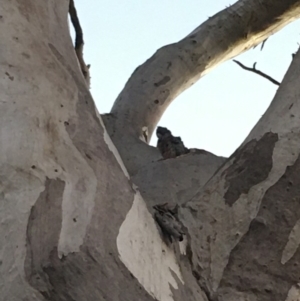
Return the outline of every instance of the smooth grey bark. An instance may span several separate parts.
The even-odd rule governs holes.
[[[152,206],[156,204],[162,204],[167,202],[171,205],[180,204],[184,204],[187,200],[191,199],[194,195],[213,175],[218,168],[225,162],[226,158],[217,156],[203,150],[197,150],[175,159],[163,160],[159,160],[148,164],[141,168],[136,175],[132,176],[132,181],[138,186],[141,193],[146,200],[148,205]]]
[[[127,260],[130,246],[126,246],[131,224],[127,216],[134,204],[149,226],[141,233],[138,228],[133,232],[140,235],[135,244],[140,245],[144,236],[160,248],[161,240],[154,222],[138,192],[132,188],[125,168],[115,148],[105,130],[84,80],[76,58],[67,23],[68,1],[5,1],[0,1],[0,128],[0,271],[0,301],[47,300],[153,300],[149,279],[138,280],[123,262]],[[166,274],[167,269],[171,264],[161,260],[161,271],[167,281],[175,281],[170,273]],[[139,262],[138,255],[135,262],[127,263],[133,270]],[[136,214],[135,219],[138,227],[141,217]],[[176,263],[173,259],[173,269],[176,270]]]
[[[298,188],[297,168],[299,151],[299,93],[298,89],[299,55],[297,55],[270,108],[238,151],[227,161],[204,151],[197,152],[166,161],[151,162],[150,158],[159,158],[157,151],[143,142],[135,143],[131,151],[136,153],[139,168],[129,175],[98,114],[79,67],[69,34],[67,22],[68,2],[49,0],[42,4],[32,0],[5,0],[0,3],[0,62],[2,73],[0,80],[0,286],[0,300],[52,300],[56,301],[75,300],[132,300],[248,300],[282,300],[297,293],[296,279],[298,275]],[[188,232],[183,243],[166,246],[151,215],[151,205],[172,198],[171,202],[180,203],[180,216]],[[275,15],[287,22],[267,23],[271,27],[275,24],[282,26],[298,16],[298,1],[285,1],[284,10]],[[114,123],[108,124],[109,131],[113,131]],[[118,117],[113,114],[106,118],[115,118],[118,124]],[[241,264],[245,266],[247,273],[241,271]],[[128,149],[129,140],[121,150]],[[260,248],[251,250],[252,244]]]

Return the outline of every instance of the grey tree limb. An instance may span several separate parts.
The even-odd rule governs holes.
[[[145,126],[148,130],[149,140],[155,127],[165,110],[176,97],[219,64],[240,54],[257,45],[276,32],[300,16],[300,0],[283,1],[279,0],[241,0],[210,18],[179,42],[162,47],[149,59],[135,70],[116,100],[110,112],[117,117],[114,124],[115,133],[122,132],[126,137],[130,132],[137,137],[142,136],[142,130]]]

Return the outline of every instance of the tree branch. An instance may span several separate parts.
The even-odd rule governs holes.
[[[286,25],[300,17],[300,0],[283,1],[279,0],[240,0],[230,7],[214,15],[179,42],[161,48],[148,60],[135,70],[116,100],[111,111],[117,119],[116,132],[120,131],[124,135],[124,130],[133,132],[136,137],[142,136],[142,128],[147,126],[150,139],[154,129],[166,109],[176,97],[219,64],[236,56],[259,44]]]
[[[69,12],[71,20],[72,23],[75,31],[75,50],[79,63],[82,73],[89,88],[90,86],[90,73],[89,71],[90,65],[86,65],[83,56],[83,48],[84,46],[83,33],[79,20],[75,6],[74,1],[75,0],[70,0],[69,5]]]
[[[111,118],[104,118],[105,125],[113,141],[117,147],[125,164],[129,170],[138,170],[139,164],[143,165],[148,156],[144,150],[146,143],[139,141],[146,129],[148,133],[148,141],[150,141],[152,133],[164,112],[176,97],[219,64],[236,56],[261,43],[267,38],[288,24],[300,17],[300,0],[290,0],[286,1],[278,0],[240,0],[229,8],[225,9],[209,19],[187,36],[178,42],[161,48],[149,59],[135,70],[116,100],[111,111]],[[152,161],[155,159],[150,156]]]
[[[281,83],[277,81],[268,75],[261,71],[256,69],[256,62],[254,63],[252,68],[244,65],[240,62],[236,60],[234,60],[232,61],[239,65],[242,69],[244,69],[248,71],[250,71],[259,75],[267,79],[273,83],[274,84],[279,86],[280,84]]]
[[[265,39],[262,43],[261,47],[261,51],[262,51],[265,44],[268,39],[269,38]]]
[[[260,50],[262,51],[266,42],[268,39],[267,37],[262,43],[261,46]],[[257,46],[256,44],[253,48],[255,49]]]

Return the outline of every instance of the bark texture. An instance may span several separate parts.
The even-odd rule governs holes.
[[[157,121],[172,98],[215,65],[252,46],[297,17],[300,1],[242,1],[212,18],[179,43],[161,50],[135,73],[116,102],[111,114],[105,116],[108,130],[114,138],[130,171],[130,177],[96,110],[78,63],[69,34],[67,19],[69,2],[49,0],[44,3],[32,0],[5,0],[0,2],[0,109],[0,300],[22,301],[37,300],[65,301],[100,300],[126,301],[149,300],[205,300],[295,300],[299,294],[298,251],[299,240],[298,171],[300,149],[299,110],[300,91],[298,87],[300,57],[298,53],[270,108],[234,155],[226,161],[207,152],[200,151],[170,160],[157,161],[160,157],[157,151],[139,139],[141,129],[150,135]],[[151,205],[166,201],[181,204],[179,216],[185,227],[187,234],[183,242],[167,245],[163,242],[160,232],[151,215]],[[212,29],[223,24],[229,31],[238,28],[231,41],[222,28],[216,41]],[[125,111],[130,102],[132,108],[141,104],[141,111]],[[208,55],[207,51],[217,44],[220,48]],[[126,138],[126,142],[120,138],[122,124]],[[134,76],[149,88],[143,89]],[[152,103],[161,105],[161,109],[153,109]],[[242,21],[240,28],[231,19]],[[170,69],[173,76],[158,68]],[[248,14],[255,7],[257,14]]]
[[[0,88],[0,224],[0,301],[45,300],[57,301],[78,300],[173,300],[170,283],[175,289],[184,281],[174,255],[162,242],[155,223],[139,193],[133,189],[126,170],[116,150],[102,124],[82,75],[69,34],[67,19],[69,2],[49,0],[42,4],[37,1],[0,1],[0,63],[1,67]],[[189,290],[183,289],[183,296],[189,294]]]
[[[207,182],[213,175],[216,170],[225,162],[226,158],[215,156],[214,154],[201,150],[197,150],[186,155],[178,157],[174,159],[162,160],[152,162],[140,169],[136,175],[132,176],[132,180],[139,188],[139,190],[143,196],[147,201],[149,208],[156,204],[162,204],[167,202],[171,205],[179,204],[183,204],[194,196],[195,192]]]

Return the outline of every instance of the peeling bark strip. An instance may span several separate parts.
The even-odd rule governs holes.
[[[270,132],[264,135],[259,141],[253,140],[250,141],[241,148],[236,151],[232,156],[236,157],[232,165],[225,171],[226,186],[228,186],[227,192],[224,194],[225,203],[232,206],[238,199],[242,193],[247,193],[251,187],[265,180],[271,170],[273,165],[272,158],[273,150],[278,139],[278,135]]]
[[[290,289],[293,285],[299,283],[300,279],[300,240],[299,236],[294,242],[295,246],[291,254],[284,254],[286,246],[289,240],[289,236],[295,226],[299,223],[300,217],[300,156],[293,166],[288,166],[284,175],[280,178],[278,182],[267,191],[263,199],[257,216],[251,223],[248,231],[232,252],[227,266],[224,272],[219,291],[227,291],[234,288],[246,294],[256,294],[256,300],[263,301],[275,300],[278,301],[285,300]],[[284,264],[281,263],[283,257],[291,258]]]
[[[42,267],[48,264],[51,251],[57,246],[61,229],[62,217],[62,203],[63,193],[65,186],[65,181],[49,179],[47,177],[45,185],[45,190],[40,195],[34,206],[32,207],[27,229],[27,252],[25,262],[25,273],[29,283],[36,289],[42,293],[44,293],[49,290],[52,286],[48,283],[48,279],[43,274]]]

